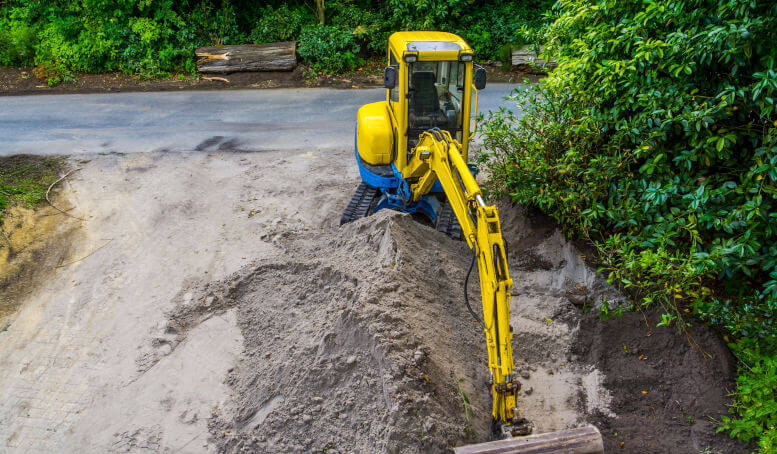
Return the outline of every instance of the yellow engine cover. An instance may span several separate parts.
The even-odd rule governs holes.
[[[359,155],[364,162],[373,165],[388,165],[392,162],[393,139],[392,127],[387,100],[364,105],[359,110],[357,116],[357,146]]]

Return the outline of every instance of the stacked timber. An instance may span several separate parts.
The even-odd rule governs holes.
[[[296,42],[277,42],[275,43],[253,44],[230,46],[217,46],[203,47],[196,49],[195,54],[197,58],[197,70],[202,73],[210,73],[225,74],[234,72],[253,71],[292,71],[296,65]]]

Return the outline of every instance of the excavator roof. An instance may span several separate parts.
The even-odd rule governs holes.
[[[442,59],[455,59],[459,52],[465,51],[472,52],[470,46],[460,37],[452,33],[433,31],[403,31],[393,33],[389,38],[389,48],[395,52],[399,59],[407,51],[420,53],[433,52]]]

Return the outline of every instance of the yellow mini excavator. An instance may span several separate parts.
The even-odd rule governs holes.
[[[355,129],[355,156],[362,180],[341,218],[341,225],[386,208],[421,215],[439,230],[455,238],[465,240],[473,252],[471,268],[476,260],[479,273],[482,304],[482,317],[475,313],[468,302],[465,282],[465,305],[485,332],[490,377],[488,385],[492,400],[492,417],[495,437],[503,440],[458,448],[458,452],[482,452],[591,453],[602,452],[600,435],[593,426],[536,436],[527,436],[532,430],[531,424],[519,414],[517,401],[520,384],[515,377],[512,344],[513,333],[509,322],[510,290],[513,284],[508,271],[506,249],[502,237],[497,207],[486,204],[468,162],[468,147],[476,128],[471,121],[476,117],[478,94],[486,85],[486,71],[473,63],[474,51],[459,37],[448,32],[396,32],[389,37],[388,64],[384,71],[385,100],[365,105],[359,109]],[[474,91],[474,114],[471,108]]]

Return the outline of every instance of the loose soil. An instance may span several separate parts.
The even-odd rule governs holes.
[[[32,208],[15,206],[7,210],[3,217],[2,228],[4,233],[0,241],[0,330],[5,327],[24,299],[38,288],[56,269],[71,258],[73,245],[76,240],[79,222],[64,215],[47,204]],[[60,198],[54,197],[55,203],[66,202]]]
[[[168,78],[145,78],[116,72],[99,74],[77,73],[75,82],[66,82],[50,88],[44,80],[34,77],[32,67],[13,68],[0,66],[0,95],[55,94],[151,91],[209,90],[220,89],[323,87],[349,89],[378,87],[382,85],[382,71],[385,64],[382,60],[369,60],[363,67],[343,75],[331,75],[312,72],[308,66],[298,65],[293,71],[283,72],[242,72],[223,75],[174,75]],[[525,78],[536,81],[539,76],[517,70],[509,71],[487,65],[488,81],[494,82],[520,83]]]
[[[572,351],[585,361],[592,364],[604,373],[604,385],[613,395],[611,408],[615,416],[594,412],[591,420],[599,427],[604,437],[606,452],[615,452],[621,447],[627,452],[673,453],[696,453],[700,452],[741,453],[750,452],[755,448],[745,446],[715,432],[719,417],[727,413],[728,392],[735,390],[735,360],[718,335],[712,329],[693,321],[685,334],[678,333],[674,327],[655,327],[661,316],[656,313],[633,312],[616,319],[601,322],[598,317],[589,314],[581,320],[579,337]]]

